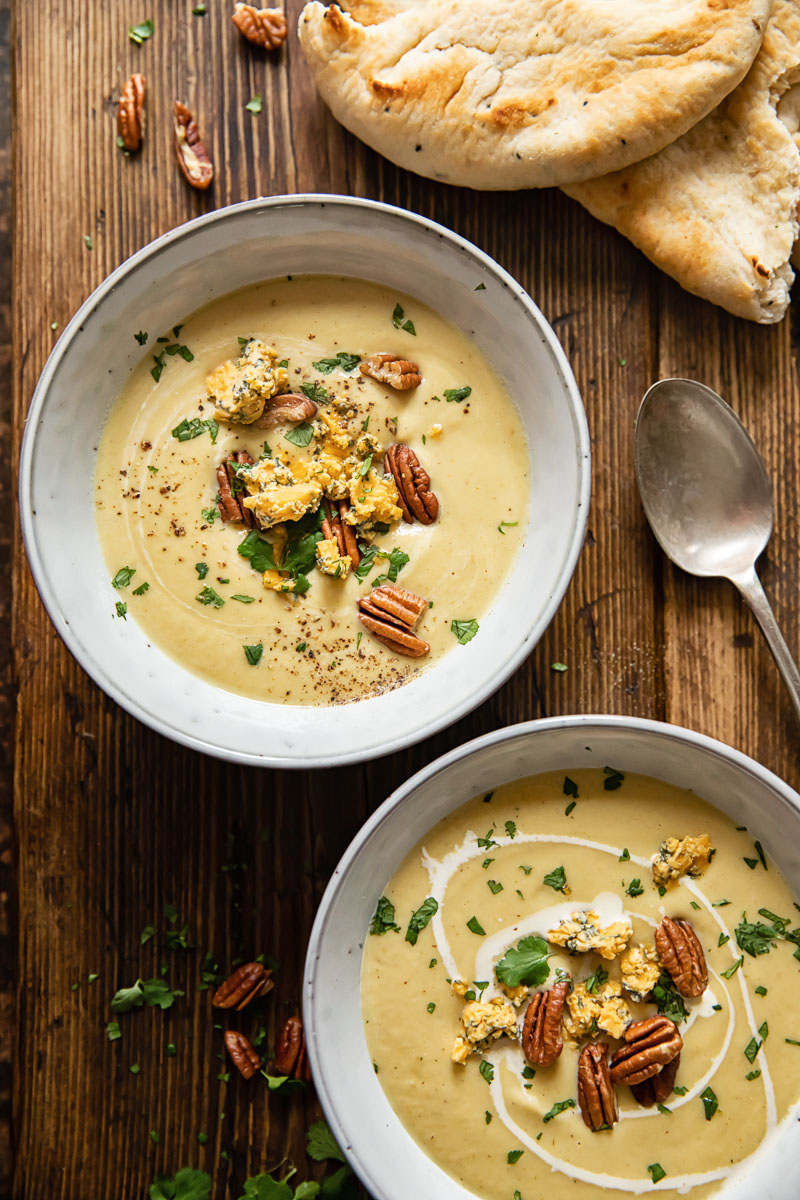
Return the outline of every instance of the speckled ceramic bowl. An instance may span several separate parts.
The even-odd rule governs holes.
[[[242,763],[287,767],[334,765],[366,759],[406,746],[459,718],[493,692],[530,652],[554,614],[574,570],[584,536],[590,488],[589,441],[584,411],[569,365],[551,329],[520,285],[480,250],[428,219],[373,202],[343,197],[299,196],[254,200],[209,214],[168,233],[130,258],[93,293],[67,327],[51,355],[34,394],[22,447],[20,485],[22,528],[30,566],[49,615],[71,652],[100,687],[138,719],[187,746]],[[114,599],[95,526],[93,484],[98,439],[111,406],[137,362],[150,351],[137,346],[129,331],[142,328],[168,328],[202,305],[243,286],[289,273],[344,274],[387,285],[423,300],[463,329],[489,358],[515,397],[531,449],[530,528],[511,572],[475,638],[406,685],[381,696],[334,707],[283,706],[224,692],[191,673],[150,642],[135,620],[108,622]]]
[[[434,1163],[400,1123],[376,1077],[364,1034],[359,993],[363,942],[379,897],[396,869],[425,833],[473,796],[532,774],[613,764],[620,771],[648,775],[694,792],[755,833],[796,892],[800,895],[800,795],[761,765],[722,743],[678,727],[616,716],[575,716],[537,721],[500,730],[467,744],[427,766],[395,792],[366,823],[341,860],[322,899],[309,944],[304,979],[304,1021],[316,1091],[335,1135],[374,1200],[408,1200],[408,1196],[452,1200],[475,1197]],[[800,1159],[800,1103],[733,1175],[721,1183],[714,1195],[721,1200],[797,1200],[797,1164]],[[647,1177],[626,1190],[596,1188],[607,1199],[668,1191],[676,1186],[668,1177],[654,1186]]]

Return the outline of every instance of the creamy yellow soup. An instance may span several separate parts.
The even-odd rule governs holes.
[[[402,294],[357,280],[326,277],[293,277],[264,283],[220,299],[190,316],[177,330],[137,330],[152,353],[136,369],[112,409],[99,445],[95,485],[97,526],[110,577],[118,582],[109,602],[109,619],[137,621],[151,640],[187,668],[220,687],[260,699],[298,704],[330,704],[381,693],[405,682],[480,632],[480,621],[504,581],[523,538],[528,518],[529,452],[515,404],[485,357],[459,329],[424,305]],[[382,451],[392,443],[408,443],[416,452],[439,502],[439,517],[430,525],[400,521],[366,539],[387,556],[400,551],[395,584],[424,598],[428,606],[415,631],[430,647],[430,654],[416,659],[401,657],[364,630],[355,602],[394,566],[391,557],[377,557],[367,577],[334,578],[315,569],[308,573],[309,589],[302,597],[270,590],[238,549],[248,530],[220,520],[216,466],[239,449],[253,456],[297,451],[289,424],[266,430],[247,425],[209,424],[215,409],[207,394],[206,377],[227,361],[235,360],[248,338],[262,339],[288,364],[289,390],[311,389],[324,407],[345,399],[355,413],[350,425],[357,437],[363,429],[378,441],[372,469],[382,473]],[[361,374],[357,363],[381,351],[396,353],[418,365],[422,383],[402,392]],[[314,367],[343,354],[345,366]]]
[[[756,830],[736,829],[730,820],[696,796],[652,779],[581,770],[528,778],[473,800],[431,830],[390,880],[363,954],[362,1005],[367,1042],[385,1093],[406,1128],[438,1164],[483,1200],[588,1198],[602,1188],[623,1193],[659,1192],[712,1196],[800,1098],[800,964],[792,940],[767,937],[768,952],[752,957],[744,919],[774,929],[776,916],[791,934],[800,922],[793,895],[775,864],[760,857]],[[566,916],[591,910],[598,914],[601,927],[620,921],[630,924],[631,944],[653,945],[655,929],[665,915],[689,920],[701,943],[708,965],[708,986],[700,998],[680,998],[687,1016],[673,1013],[684,1042],[675,1087],[661,1107],[642,1108],[627,1086],[615,1086],[620,1119],[612,1128],[591,1133],[576,1102],[578,1049],[599,1038],[615,1050],[623,1043],[598,1028],[564,1049],[553,1066],[530,1068],[518,1040],[505,1035],[457,1065],[451,1057],[466,999],[454,994],[450,981],[464,981],[482,1003],[506,995],[495,972],[513,947],[534,934],[545,939]],[[651,875],[651,860],[666,839],[707,834],[715,851],[706,870],[695,878],[685,874],[661,895]],[[610,980],[620,979],[619,962],[549,944],[548,977],[517,1004],[519,1030],[532,992],[549,989],[562,971],[577,985],[607,969]],[[412,943],[404,938],[410,919],[432,897],[437,910]],[[656,1003],[635,1001],[622,991],[632,1020],[657,1015]]]

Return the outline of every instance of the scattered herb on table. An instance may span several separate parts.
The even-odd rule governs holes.
[[[246,110],[255,115],[260,114],[263,106],[263,97],[259,94],[254,94],[245,106]]]
[[[129,39],[139,46],[154,34],[154,23],[152,19],[146,19],[133,26],[129,26],[127,30]]]

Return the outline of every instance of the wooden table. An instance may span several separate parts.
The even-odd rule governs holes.
[[[511,722],[560,713],[613,712],[664,719],[717,735],[798,785],[798,730],[768,651],[730,586],[693,581],[668,567],[649,535],[637,497],[632,466],[633,420],[643,390],[660,375],[689,375],[703,380],[730,399],[756,438],[776,488],[777,521],[763,576],[791,646],[799,648],[797,570],[800,397],[790,321],[771,329],[746,324],[688,296],[649,265],[630,245],[555,190],[495,196],[437,186],[396,169],[341,131],[317,99],[293,33],[281,54],[267,57],[244,44],[231,25],[229,0],[207,0],[208,15],[192,16],[192,0],[18,0],[13,33],[16,152],[14,247],[14,465],[32,389],[61,326],[109,271],[148,240],[209,208],[254,196],[303,191],[340,192],[386,200],[439,220],[480,245],[522,281],[558,331],[583,393],[593,436],[594,491],[585,550],[559,614],[528,662],[479,711],[412,750],[362,766],[307,774],[234,768],[176,747],[130,719],[86,677],[57,639],[34,590],[15,523],[13,547],[14,795],[18,866],[18,1018],[14,1076],[15,1196],[25,1200],[143,1197],[155,1173],[193,1164],[213,1174],[216,1197],[240,1195],[243,1178],[289,1158],[306,1174],[303,1131],[317,1111],[313,1099],[269,1102],[261,1080],[220,1082],[222,1038],[206,992],[197,990],[200,962],[208,950],[226,967],[236,955],[274,954],[280,961],[277,990],[265,1005],[269,1047],[278,1018],[297,1010],[305,942],[319,897],[333,866],[366,815],[408,774],[468,738]],[[212,193],[201,197],[182,184],[171,153],[169,117],[176,96],[195,108],[218,170]],[[150,1008],[123,1018],[123,1039],[107,1041],[108,1001],[117,987],[157,973],[163,961],[171,984],[186,991],[169,1012]],[[142,70],[149,84],[147,144],[141,157],[126,160],[115,146],[115,98],[123,78]],[[165,903],[189,926],[190,950],[161,951]],[[152,16],[156,34],[140,48],[127,39],[126,26]],[[260,116],[244,110],[254,92],[265,98]],[[142,946],[139,932],[150,923],[160,932]],[[289,0],[290,26],[303,5]]]

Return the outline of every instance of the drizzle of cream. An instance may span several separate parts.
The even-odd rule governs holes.
[[[508,1131],[550,1167],[577,1180],[597,1186],[632,1193],[674,1190],[684,1194],[693,1188],[728,1177],[748,1160],[708,1172],[667,1178],[657,1185],[648,1180],[632,1180],[584,1170],[551,1154],[512,1120],[507,1109],[501,1083],[500,1064],[505,1064],[523,1087],[519,1071],[519,1049],[512,1046],[498,1046],[484,1056],[496,1067],[490,1091],[495,1110]],[[569,900],[544,908],[484,940],[476,956],[473,979],[493,979],[494,965],[510,945],[531,934],[543,935],[574,911],[597,911],[601,925],[634,918],[655,927],[658,922],[624,908],[621,896],[605,891],[589,902]],[[432,922],[432,929],[442,963],[453,980],[461,977],[444,930],[443,917],[444,896],[452,876],[461,866],[486,853],[473,830],[467,832],[462,843],[441,860],[434,859],[423,846],[421,862],[429,877],[429,894],[437,900],[438,908]],[[696,1098],[714,1077],[728,1050],[737,1020],[726,982],[712,971],[727,1000],[728,1023],[723,1045],[707,1072],[682,1096],[671,1101],[670,1108],[676,1109]],[[583,846],[620,859],[622,848],[577,837],[517,833],[514,838],[496,836],[492,849],[528,843]],[[767,1112],[767,1136],[774,1132],[777,1121],[775,1095],[762,1042],[759,1059]],[[691,878],[683,877],[679,881],[711,915],[728,940],[733,963],[737,958],[731,933],[721,916]],[[717,1016],[712,1006],[718,1002],[715,993],[708,988],[701,999],[688,1002],[689,1016],[681,1033],[685,1033],[696,1020]],[[754,1015],[741,968],[737,973],[751,1034],[758,1039]],[[619,1119],[640,1119],[660,1115],[656,1109],[622,1111]],[[650,870],[651,860],[631,853],[629,861]],[[503,993],[493,984],[484,992],[484,998]],[[557,1119],[581,1119],[579,1114],[567,1112]]]

